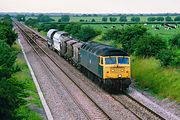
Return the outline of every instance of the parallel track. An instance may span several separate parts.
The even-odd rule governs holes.
[[[17,22],[14,22],[18,27],[23,35],[27,40],[28,43],[32,48],[35,52],[40,58],[45,65],[46,65],[48,69],[50,67],[48,66],[47,66],[46,62],[45,62],[39,53],[37,49],[41,50],[58,68],[74,83],[88,98],[92,101],[95,105],[107,118],[107,119],[111,120],[111,117],[103,110],[101,108],[96,102],[94,102],[92,98],[77,84],[79,83],[76,83],[73,79],[69,77],[67,73],[53,60],[54,59],[50,57],[43,49],[43,48],[40,47],[37,42],[34,41],[23,29]],[[71,97],[74,101],[75,103],[89,120],[91,119],[90,117],[78,102],[78,100],[73,96],[64,83],[60,81],[63,86],[63,87]],[[49,71],[54,75],[55,75],[50,68]]]
[[[70,80],[85,94],[96,106],[99,110],[101,110],[104,115],[107,116],[108,119],[112,119],[111,118],[106,112],[102,110],[100,106],[95,102],[93,100],[78,84],[76,81],[75,81],[70,77],[69,76],[53,59],[53,58],[50,57],[43,49],[44,48],[42,48],[30,37],[26,33],[18,24],[18,23],[15,22],[16,25],[20,28],[23,33],[27,38],[29,40],[33,41],[36,46],[38,46],[39,50],[40,48],[42,52],[51,59],[54,64],[56,64],[56,65]],[[144,105],[140,102],[135,99],[129,95],[128,94],[124,94],[124,95],[140,106],[145,109],[151,114],[155,116],[157,119],[161,119],[164,120],[164,118],[158,114],[154,112],[154,111],[150,109],[146,106]],[[113,96],[115,95],[111,95],[112,98],[116,101],[122,105],[127,109],[139,119],[143,119],[142,116],[138,115],[137,113],[127,106],[121,101],[117,99],[118,98]],[[67,91],[69,94],[69,95],[73,97],[75,102],[76,103],[78,104],[77,100],[76,100],[68,90],[66,86],[65,88],[65,84],[64,87]],[[84,110],[83,112],[83,107],[82,109],[80,105],[78,105],[80,109],[81,109],[84,114],[86,114]],[[87,117],[88,119],[88,115],[86,115]],[[30,46],[33,47],[33,45]],[[36,49],[35,51],[37,52]],[[36,34],[35,32],[34,34]],[[40,56],[39,54],[38,56]]]
[[[147,112],[144,111],[138,111],[138,112],[142,112],[140,116],[137,112],[137,111],[133,110],[134,109],[130,107],[123,102],[127,102],[128,101],[124,101],[120,100],[120,98],[121,96],[116,95],[111,95],[113,99],[121,104],[133,114],[138,118],[142,120],[144,119],[143,116],[145,114],[146,114],[148,113],[153,116],[148,116],[152,119],[153,118],[154,119],[155,118],[161,120],[166,120],[164,118],[149,108],[143,104],[132,97],[126,93],[125,92],[122,96],[123,96],[123,95],[129,99],[130,100],[131,100],[141,108],[145,109],[146,111]],[[146,113],[143,113],[144,112]]]

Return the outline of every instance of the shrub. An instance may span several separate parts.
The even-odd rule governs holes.
[[[147,57],[156,56],[160,50],[164,49],[166,48],[166,44],[165,43],[160,37],[156,35],[157,36],[153,36],[151,35],[147,34],[143,36],[137,41],[135,50],[135,54],[139,56]]]
[[[170,46],[173,47],[180,47],[180,34],[175,35],[171,40],[170,38],[169,42]]]
[[[164,49],[162,50],[157,54],[156,58],[160,60],[162,66],[180,66],[180,57],[177,56],[173,50],[168,49]]]

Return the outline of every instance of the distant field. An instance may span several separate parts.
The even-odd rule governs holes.
[[[167,40],[176,34],[177,34],[179,33],[180,35],[180,25],[178,25],[178,28],[169,30],[167,30],[162,26],[154,24],[149,24],[151,25],[146,25],[146,26],[148,29],[148,31],[155,35],[157,34],[163,38],[165,40]],[[128,25],[113,24],[91,24],[89,25],[83,25],[86,26],[90,26],[96,29],[97,30],[99,30],[103,32],[107,31],[107,29],[111,29],[113,25],[114,26],[117,28],[122,28]],[[160,28],[159,30],[155,30],[155,26],[159,27]],[[105,28],[106,27],[108,28]]]
[[[81,19],[86,21],[87,19],[87,22],[91,22],[92,19],[95,19],[96,22],[102,22],[102,18],[104,17],[100,16],[91,16],[93,17],[89,16],[91,17],[70,17],[70,22],[79,22]],[[152,17],[150,16],[139,16],[141,21],[142,22],[146,22],[148,17]],[[62,18],[60,17],[56,16],[58,17],[52,17],[50,18],[54,19],[57,23],[58,19]],[[131,17],[133,16],[127,16],[127,20],[130,21],[131,21]],[[121,18],[116,16],[117,20],[116,22],[119,22],[119,18]],[[26,17],[29,18],[38,18],[36,17]],[[171,16],[171,17],[173,20],[175,16]],[[108,18],[107,16],[108,20],[107,22],[111,22],[109,20],[109,16]],[[157,16],[152,16],[155,17],[159,17]],[[164,18],[166,17],[165,15]]]

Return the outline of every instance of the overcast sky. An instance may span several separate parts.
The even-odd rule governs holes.
[[[180,0],[0,0],[0,12],[43,12],[70,13],[180,13]]]

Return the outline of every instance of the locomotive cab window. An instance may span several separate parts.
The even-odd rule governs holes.
[[[129,64],[129,59],[127,58],[122,57],[118,57],[118,64]]]
[[[105,58],[105,64],[116,64],[116,57],[111,57],[109,58]]]

